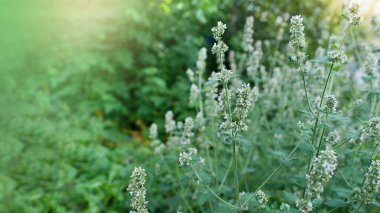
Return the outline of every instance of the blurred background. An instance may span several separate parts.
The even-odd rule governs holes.
[[[233,49],[241,49],[242,31],[246,16],[253,15],[255,19],[255,40],[275,40],[279,30],[291,15],[303,14],[311,56],[319,44],[311,41],[321,38],[327,39],[330,34],[339,30],[339,17],[344,1],[314,0],[285,0],[281,1],[259,0],[106,0],[76,1],[58,0],[16,1],[4,0],[0,4],[0,148],[0,212],[126,212],[129,204],[126,188],[132,164],[137,161],[152,161],[148,157],[152,152],[147,136],[147,128],[153,121],[162,126],[165,112],[171,108],[180,120],[195,109],[188,108],[188,92],[190,84],[186,78],[185,69],[194,67],[198,50],[202,47],[210,48],[213,42],[210,30],[219,19],[228,25],[228,29],[224,40]],[[380,1],[363,0],[363,15],[367,18],[380,13]],[[208,72],[215,70],[215,58],[209,54],[208,63]],[[274,57],[269,50],[264,52],[264,64],[269,64]],[[158,195],[149,204],[158,209],[163,198]],[[280,40],[279,49],[285,50],[289,40]],[[158,193],[162,188],[152,188],[150,193]],[[288,28],[284,29],[284,38],[288,38]],[[370,28],[370,21],[366,20],[364,25]],[[328,23],[324,17],[330,17]]]

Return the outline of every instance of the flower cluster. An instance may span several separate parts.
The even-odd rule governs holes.
[[[243,48],[245,52],[249,54],[254,50],[253,45],[253,36],[254,32],[253,28],[254,24],[254,20],[253,16],[250,16],[246,18],[245,27],[244,25],[243,43]]]
[[[323,102],[322,110],[327,114],[332,114],[336,112],[336,108],[338,103],[334,96],[332,95],[327,95],[324,99],[324,104]]]
[[[358,190],[358,195],[361,200],[368,204],[375,200],[376,196],[379,191],[380,183],[380,160],[378,159],[376,160],[372,160],[370,165],[365,175],[365,181],[363,187],[359,192]]]
[[[203,47],[203,48],[200,49],[198,55],[198,59],[196,63],[197,71],[199,72],[200,76],[204,71],[206,67],[207,51],[207,49]]]
[[[320,198],[321,193],[324,191],[324,186],[332,177],[337,166],[337,157],[335,152],[332,148],[330,144],[327,144],[325,150],[321,152],[319,156],[315,158],[310,173],[306,175],[307,182],[306,193],[306,198],[297,200],[296,205],[300,212],[305,213],[312,211],[313,208],[311,200],[316,197],[316,198]]]
[[[231,100],[232,95],[231,94],[231,90],[227,89],[227,91],[221,91],[217,98],[218,104],[218,111],[223,114],[226,115],[228,114],[228,107],[229,109],[228,103],[229,105],[228,100]]]
[[[221,22],[219,21],[217,24],[217,26],[212,28],[211,31],[213,34],[214,39],[217,40],[221,40],[222,37],[224,33],[227,28],[227,26]]]
[[[159,139],[157,137],[157,129],[158,129],[156,124],[154,123],[150,126],[149,131],[149,137],[152,141],[151,145],[154,149],[154,152],[157,153],[161,153],[165,147],[165,144],[161,143]]]
[[[229,51],[229,56],[228,54],[229,59],[228,59],[230,64],[230,68],[232,72],[236,72],[238,68],[237,69],[236,59],[235,52],[233,51]]]
[[[222,41],[222,37],[227,27],[226,25],[219,21],[217,24],[217,26],[212,28],[211,30],[213,34],[213,36],[217,43],[214,43],[213,47],[212,48],[212,52],[213,54],[217,54],[218,58],[220,56],[224,56],[224,53],[228,50],[228,46]],[[223,58],[219,59],[222,60],[222,59]]]
[[[333,63],[337,65],[338,65],[342,64],[346,62],[347,58],[346,54],[342,51],[338,50],[330,50],[328,53],[328,60]]]
[[[365,130],[367,135],[370,139],[374,141],[377,137],[378,139],[380,135],[380,117],[372,117],[368,122],[367,126]]]
[[[340,140],[340,136],[338,131],[336,130],[335,130],[331,132],[327,135],[326,140],[326,142],[332,145],[338,144],[336,143]]]
[[[306,44],[304,30],[303,19],[301,15],[291,16],[290,22],[291,26],[290,27],[290,44],[295,47],[297,48],[300,47],[305,47]]]
[[[363,20],[363,18],[358,15],[360,9],[360,5],[356,3],[353,3],[348,9],[349,12],[348,17],[351,25],[356,26],[360,25],[360,24]]]
[[[370,167],[368,169],[367,173],[365,174],[366,180],[365,190],[369,193],[373,192],[377,192],[379,191],[380,183],[380,160],[372,160]]]
[[[168,111],[167,113],[166,111],[165,118],[165,131],[168,133],[170,133],[175,130],[176,124],[174,120],[173,119],[174,115],[172,111]]]
[[[262,49],[262,45],[261,41],[257,41],[255,44],[255,48],[253,52],[248,59],[247,64],[247,74],[252,78],[254,77],[255,71],[259,68],[260,64],[260,61],[263,55]]]
[[[232,113],[232,126],[235,132],[244,131],[248,130],[247,129],[247,125],[245,124],[248,113],[251,107],[257,96],[257,89],[251,89],[250,84],[243,84],[239,90],[238,88],[237,94],[237,98],[235,107],[233,112]]]
[[[192,84],[190,88],[190,98],[189,96],[190,103],[192,106],[195,102],[196,103],[197,100],[200,94],[200,92],[201,92],[196,84]]]
[[[187,78],[188,76],[189,81],[193,83],[195,79],[194,78],[194,71],[193,70],[189,68],[189,69],[186,70]]]
[[[181,166],[189,166],[191,162],[192,162],[194,157],[197,153],[197,149],[195,148],[189,148],[187,152],[181,152],[179,158],[179,162]]]
[[[154,123],[150,126],[149,131],[149,138],[152,140],[156,140],[157,138],[157,129],[158,129],[156,124]]]
[[[202,112],[198,112],[196,115],[195,122],[197,126],[197,129],[200,131],[204,131],[205,129],[205,120]]]
[[[185,119],[185,124],[184,122],[182,136],[180,140],[180,145],[184,147],[185,146],[191,143],[191,137],[193,137],[194,133],[193,134],[194,123],[192,118],[190,117],[189,117]]]
[[[212,118],[216,117],[218,112],[218,101],[217,103],[218,92],[217,75],[214,71],[209,78],[207,84],[206,82],[205,91],[205,111],[206,115]]]
[[[312,64],[309,60],[307,61],[306,61],[304,65],[299,67],[298,70],[299,73],[303,75],[310,73],[312,69]]]
[[[314,197],[320,198],[320,194],[324,191],[324,186],[332,177],[337,166],[337,157],[335,152],[332,148],[328,143],[325,150],[321,152],[319,156],[315,158],[313,164],[311,172],[306,176],[307,180],[307,188],[306,193],[310,199]]]
[[[365,65],[365,70],[368,76],[374,76],[376,70],[378,70],[378,64],[379,58],[373,53],[369,53],[366,58]]]
[[[222,68],[221,72],[217,73],[217,77],[218,81],[219,81],[223,84],[227,84],[231,78],[233,74],[231,70],[225,69],[227,68],[222,67]]]
[[[266,203],[268,202],[268,198],[264,192],[260,190],[256,193],[256,200],[258,201],[260,209],[261,208],[265,208]]]
[[[139,213],[148,213],[146,206],[148,202],[145,199],[146,194],[145,183],[146,174],[144,169],[140,167],[135,167],[132,173],[130,182],[127,188],[127,189],[132,197],[131,202],[131,207]],[[130,213],[134,212],[136,211],[130,211],[132,212]]]
[[[296,206],[300,211],[302,213],[306,213],[312,211],[313,205],[312,207],[312,202],[309,200],[300,199],[296,201]]]
[[[371,163],[371,165],[368,170],[366,174],[367,182],[367,187],[368,191],[378,192],[379,191],[380,183],[380,160],[373,160]]]

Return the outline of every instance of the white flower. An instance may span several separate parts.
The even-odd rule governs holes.
[[[189,82],[194,82],[194,74],[193,70],[191,70],[190,68],[186,70],[186,75],[187,73],[188,79],[191,81]]]
[[[371,53],[370,52],[367,56],[365,64],[365,70],[368,75],[373,76],[374,76],[376,70],[377,71],[378,69],[378,63],[379,59],[375,54]]]
[[[140,167],[135,167],[132,173],[130,182],[127,189],[132,197],[131,202],[131,207],[139,213],[148,213],[146,206],[148,202],[148,201],[145,200],[146,193],[145,184],[145,180],[146,174],[144,169]]]
[[[332,95],[328,95],[324,98],[324,102],[322,108],[323,109],[325,113],[330,114],[334,113],[336,112],[336,108],[338,103],[334,96]]]
[[[212,28],[212,30],[213,36],[216,41],[213,46],[211,50],[211,52],[217,56],[218,67],[222,70],[224,67],[223,63],[224,59],[224,53],[228,50],[228,46],[222,41],[222,36],[224,33],[227,27],[226,25],[221,22],[218,22],[217,26]]]
[[[250,53],[252,52],[254,48],[253,47],[253,39],[254,29],[253,31],[254,20],[253,16],[250,16],[246,18],[245,27],[244,25],[243,43],[243,48],[246,53]]]
[[[208,81],[205,87],[205,98],[206,96],[205,103],[205,111],[206,115],[213,118],[217,116],[218,110],[218,104],[217,100],[218,94],[217,96],[218,90],[218,85],[216,81],[216,74],[217,73],[213,72],[208,80]]]
[[[228,98],[230,101],[232,96],[231,94],[231,90],[229,89],[226,90],[228,91],[220,91],[220,93],[217,98],[218,104],[218,111],[221,113],[227,114],[228,108]]]
[[[347,59],[347,57],[343,51],[336,50],[332,50],[328,52],[328,57],[329,61],[335,64],[339,65],[345,63]]]
[[[174,120],[173,119],[174,116],[172,111],[168,111],[167,113],[166,111],[165,118],[165,129],[167,133],[169,133],[173,131],[174,131],[176,124]]]
[[[359,16],[360,5],[356,3],[353,3],[348,9],[349,15],[348,13],[350,23],[354,26],[356,26],[360,25],[363,20],[363,18]]]
[[[369,120],[366,128],[365,131],[370,138],[370,139],[374,141],[377,137],[378,139],[380,135],[380,117],[374,117]]]
[[[309,200],[300,199],[296,201],[296,205],[298,209],[299,209],[301,213],[306,213],[312,211],[313,207],[312,204],[313,203]]]
[[[260,61],[263,55],[262,48],[262,43],[261,41],[257,41],[255,44],[255,49],[248,59],[247,64],[247,74],[252,78],[254,77],[255,73],[255,72],[260,66]]]
[[[211,50],[213,54],[217,54],[218,56],[223,54],[224,56],[224,53],[228,50],[228,46],[222,41],[220,41],[222,40],[218,41],[218,43],[214,43],[214,44]]]
[[[149,132],[149,138],[153,140],[157,139],[157,126],[154,122],[150,127]]]
[[[224,68],[222,68],[221,72],[217,73],[217,79],[223,84],[227,84],[231,78],[232,74],[233,75],[232,71]]]
[[[324,191],[324,186],[332,177],[337,166],[337,157],[335,152],[332,148],[330,144],[327,144],[325,150],[321,151],[319,156],[315,158],[313,164],[312,169],[309,175],[307,175],[307,186],[306,193],[310,199],[314,197],[319,198],[321,193]]]
[[[196,116],[195,121],[197,125],[197,127],[199,130],[200,131],[204,131],[205,129],[205,120],[203,116],[203,113],[202,112],[198,112]]]
[[[333,145],[334,145],[340,140],[340,136],[338,131],[336,130],[335,130],[331,132],[327,135],[326,140],[329,143]]]
[[[256,194],[256,200],[258,201],[260,208],[265,208],[265,206],[268,200],[268,198],[263,191],[259,190]]]
[[[306,45],[304,30],[303,19],[300,15],[296,15],[291,17],[290,22],[291,25],[290,30],[291,35],[290,36],[290,44],[295,47],[305,47]]]
[[[217,24],[217,26],[212,28],[211,31],[213,34],[214,39],[216,40],[220,40],[222,36],[227,28],[227,26],[221,22],[219,21]]]
[[[243,84],[241,88],[237,90],[237,98],[236,102],[235,107],[232,113],[232,120],[233,124],[232,124],[235,131],[246,131],[248,126],[244,123],[247,121],[245,121],[251,108],[253,103],[256,98],[257,94],[255,94],[257,90],[253,89],[251,89],[250,84]]]
[[[184,132],[185,132],[187,136],[191,136],[193,135],[192,130],[194,125],[193,124],[193,119],[191,117],[187,117],[185,120],[184,128]]]
[[[182,152],[180,153],[179,162],[181,166],[189,166],[192,161],[193,161],[193,157],[197,154],[197,149],[195,148],[190,148],[189,147],[188,152]]]
[[[190,94],[189,101],[190,99],[190,104],[192,104],[196,103],[197,100],[200,94],[200,91],[197,85],[193,84],[192,84],[190,88]]]
[[[380,183],[380,160],[372,160],[370,167],[369,166],[368,170],[365,175],[366,179],[366,181],[365,190],[370,193],[379,191]]]
[[[196,63],[197,68],[197,72],[198,70],[199,74],[202,74],[203,73],[206,67],[206,61],[205,61],[207,58],[207,49],[203,47],[203,48],[200,49],[198,55],[198,59]]]

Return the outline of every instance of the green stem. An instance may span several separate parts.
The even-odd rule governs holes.
[[[236,145],[236,134],[238,133],[234,133],[231,129],[230,131],[230,138],[231,138],[233,143],[232,146],[232,151],[233,157],[232,155],[234,167],[235,191],[235,195],[237,203],[240,209],[240,205],[239,186],[239,179],[237,170],[238,168],[237,156]],[[224,88],[227,102],[228,108],[228,113],[229,113],[227,122],[230,123],[232,123],[232,114],[230,102],[229,98],[228,91],[227,83],[224,83]]]
[[[330,67],[328,74],[328,76],[324,84],[323,90],[321,98],[319,105],[319,108],[323,107],[322,106],[323,100],[326,93],[327,86],[331,77],[332,71],[335,64],[334,62],[333,62]],[[312,132],[313,132],[311,139],[313,145],[314,145],[314,141],[316,138],[316,134],[319,121],[320,114],[320,110],[318,108],[317,114]],[[351,27],[351,24],[350,24],[347,29],[345,33],[344,37],[339,47],[339,51],[340,51],[347,37],[349,31]],[[312,164],[313,154],[311,154],[309,158],[308,168],[307,170],[307,174],[309,174],[311,170]],[[318,148],[318,152],[317,150],[316,156],[320,155],[319,154],[320,147],[321,143],[319,143]],[[303,197],[305,196],[306,188],[305,186],[304,190]],[[323,134],[325,128],[324,128],[322,132]],[[324,135],[322,135],[321,140],[323,136]]]
[[[271,178],[282,168],[283,164],[281,163],[267,178],[255,191],[244,203],[245,206],[249,201],[250,200],[254,197],[257,193]]]
[[[357,209],[356,209],[354,213],[359,212],[359,211],[364,204],[364,198],[361,203]]]
[[[304,90],[308,106],[310,111],[314,117],[316,117],[315,113],[313,111],[309,100],[308,95],[307,89],[306,82],[304,74],[301,74],[302,77]]]
[[[238,167],[237,156],[236,145],[236,141],[234,137],[233,142],[233,153],[234,169],[235,185],[235,194],[239,208],[241,206],[240,204],[239,187],[238,170],[237,172]]]
[[[283,164],[282,162],[266,179],[255,191],[244,203],[243,206],[247,204],[257,193],[275,174],[282,168]],[[287,157],[282,160],[289,160],[290,158],[295,152],[300,144],[299,142],[294,148],[287,156]]]
[[[194,173],[200,182],[203,183],[203,184],[211,193],[213,195],[220,201],[227,206],[228,206],[234,209],[241,210],[240,207],[235,206],[226,201],[215,193],[215,191],[214,191],[206,184],[204,184],[203,179],[202,179],[197,171],[193,165],[191,163],[191,167]]]
[[[321,146],[323,139],[326,128],[324,127],[322,130],[321,136],[320,139],[317,150],[316,157],[320,156],[319,155]]]
[[[215,135],[216,135],[215,124],[215,120],[213,116],[212,121],[212,135],[214,150],[214,161],[215,163],[214,168],[215,174],[218,174],[218,146]]]
[[[351,185],[341,172],[339,168],[337,168],[337,170],[339,174],[343,179],[346,184],[350,187],[351,187]]]
[[[233,161],[232,157],[229,163],[228,167],[224,175],[220,185],[219,186],[220,189],[224,184],[224,183],[226,180],[230,170],[232,166]]]
[[[332,148],[334,149],[338,148],[343,145],[350,141],[352,138],[349,138],[347,139],[343,142],[342,143],[335,146]]]

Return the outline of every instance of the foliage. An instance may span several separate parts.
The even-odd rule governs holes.
[[[121,212],[129,210],[133,200],[127,190],[134,166],[145,168],[146,180],[137,190],[146,193],[148,212],[231,212],[243,210],[250,212],[297,212],[303,202],[319,212],[334,210],[338,212],[356,211],[369,212],[379,208],[378,194],[370,192],[376,188],[364,177],[376,178],[367,168],[376,168],[378,137],[376,120],[371,117],[379,116],[378,59],[374,41],[380,29],[374,18],[371,27],[361,26],[347,30],[347,23],[359,20],[345,11],[343,16],[330,11],[328,1],[255,1],[199,0],[185,1],[114,0],[110,1],[77,1],[73,3],[9,4],[15,13],[3,12],[18,24],[18,17],[27,17],[30,27],[14,33],[9,26],[0,43],[5,51],[1,53],[1,111],[0,190],[0,209],[5,212]],[[292,15],[302,14],[306,47],[288,46],[291,36],[289,23]],[[220,20],[228,26],[221,39],[214,38],[211,29]],[[323,172],[314,168],[324,168],[323,161],[335,166],[333,151],[337,157],[336,168]],[[148,137],[148,125],[156,122],[158,134]],[[253,30],[244,30],[246,18],[252,16]],[[207,112],[214,104],[225,107],[216,114]],[[343,60],[339,43],[347,56],[348,63],[337,64]],[[192,69],[196,80],[187,79],[186,71]],[[32,8],[30,14],[21,14],[24,6]],[[169,119],[176,124],[170,131],[166,128]],[[44,8],[45,19],[34,18],[41,13],[40,8]],[[165,112],[173,110],[173,116],[165,121]],[[317,182],[322,176],[324,186],[321,191]],[[223,44],[230,48],[224,56]],[[307,178],[306,174],[313,175],[315,179]]]

